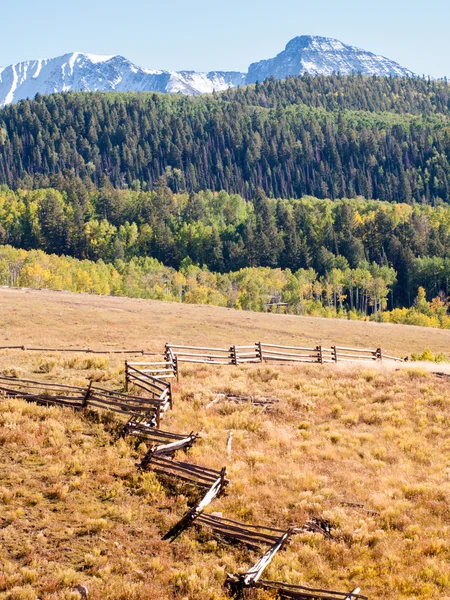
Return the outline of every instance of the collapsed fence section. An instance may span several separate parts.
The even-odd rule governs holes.
[[[242,598],[244,590],[250,588],[260,588],[268,590],[272,590],[277,593],[277,597],[281,600],[295,599],[296,600],[368,600],[368,598],[360,594],[360,589],[356,588],[349,593],[323,589],[316,589],[299,585],[294,585],[277,581],[270,581],[261,579],[263,573],[279,550],[283,548],[289,538],[296,530],[288,530],[281,535],[273,544],[267,552],[246,572],[235,575],[228,575],[226,583],[232,593],[236,596]]]

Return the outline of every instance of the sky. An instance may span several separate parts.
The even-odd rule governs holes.
[[[250,63],[277,55],[293,37],[306,34],[328,36],[388,57],[417,73],[437,77],[450,76],[450,37],[448,27],[450,20],[450,0],[371,0],[233,0],[68,0],[0,0],[1,13],[0,34],[0,66],[36,58],[50,58],[74,51],[108,55],[120,54],[143,68],[177,70],[187,69],[199,71],[220,70],[246,71]]]

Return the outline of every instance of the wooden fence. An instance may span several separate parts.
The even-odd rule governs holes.
[[[252,588],[257,587],[275,591],[280,600],[294,599],[297,600],[368,600],[368,598],[359,594],[361,589],[357,588],[350,592],[342,592],[331,590],[310,588],[305,586],[288,584],[283,582],[263,580],[261,578],[264,571],[277,553],[286,543],[293,531],[288,530],[275,540],[273,544],[267,552],[258,560],[254,566],[244,573],[236,575],[229,575],[226,582],[231,591],[237,596],[242,597],[242,592],[247,588]]]
[[[5,377],[0,377],[0,394],[6,397],[20,398],[41,404],[66,406],[74,409],[91,408],[96,408],[127,415],[142,415],[155,426],[159,427],[162,415],[166,408],[164,399],[154,397],[150,398],[130,395],[106,389],[90,384],[85,388],[81,387]]]
[[[131,384],[146,391],[151,397],[145,398],[108,390],[91,384],[86,388],[5,377],[0,377],[0,395],[21,398],[43,404],[55,404],[78,409],[93,407],[128,415],[129,419],[119,435],[135,435],[150,443],[151,447],[140,464],[141,468],[150,469],[160,475],[176,478],[205,491],[204,496],[161,539],[173,541],[196,520],[199,525],[209,527],[216,535],[255,547],[269,543],[270,548],[251,569],[241,574],[228,576],[227,583],[232,590],[238,593],[251,586],[276,591],[280,600],[368,600],[365,596],[359,595],[359,587],[349,593],[317,589],[274,581],[261,580],[262,574],[278,551],[284,546],[290,536],[302,530],[315,531],[330,536],[326,521],[312,520],[301,529],[292,528],[285,531],[271,527],[245,524],[221,517],[204,513],[205,508],[223,492],[228,483],[225,467],[220,471],[191,463],[175,460],[172,456],[179,450],[185,450],[194,443],[198,436],[193,433],[186,435],[159,430],[161,418],[167,408],[172,406],[172,391],[169,379],[178,375],[178,361],[200,363],[234,365],[246,363],[260,363],[265,360],[321,363],[342,360],[400,360],[383,354],[381,349],[369,350],[334,346],[329,349],[318,346],[314,349],[258,343],[246,346],[232,346],[228,349],[166,345],[165,362],[144,363],[126,362],[126,390]]]
[[[322,364],[327,363],[362,361],[378,362],[387,361],[403,362],[403,359],[389,355],[380,348],[373,349],[355,348],[334,345],[328,348],[322,346],[308,347],[286,346],[257,342],[252,345],[237,345],[226,348],[216,348],[196,346],[183,346],[166,343],[166,359],[170,358],[176,366],[174,368],[177,374],[177,364],[183,362],[222,365],[236,365],[248,363],[275,362],[282,363],[287,362],[318,363]]]
[[[173,396],[171,383],[165,379],[174,376],[174,370],[169,368],[165,368],[166,363],[131,363],[126,360],[125,367],[125,389],[128,393],[130,386],[134,386],[143,390],[154,398],[158,398],[162,405],[162,411],[165,412],[169,407],[173,408]],[[154,376],[155,371],[159,377]]]
[[[154,426],[145,416],[137,415],[132,415],[119,433],[119,437],[125,437],[129,435],[135,436],[150,446],[150,449],[144,457],[141,463],[141,467],[145,467],[153,455],[167,455],[171,456],[178,450],[190,448],[199,436],[193,432],[189,434],[181,434],[164,431]]]
[[[147,350],[130,350],[126,349],[116,350],[111,349],[109,350],[98,350],[86,348],[58,348],[36,347],[21,345],[12,345],[6,346],[0,346],[0,350],[18,350],[27,351],[50,352],[65,352],[82,353],[105,354],[119,354],[142,355],[150,355],[154,356],[158,354]]]

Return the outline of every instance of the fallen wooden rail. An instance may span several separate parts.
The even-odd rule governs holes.
[[[218,393],[214,399],[205,407],[207,409],[216,404],[223,402],[229,402],[237,404],[250,404],[256,407],[260,407],[267,411],[271,411],[275,404],[279,403],[279,398],[274,397],[239,395],[224,393]]]
[[[241,594],[244,589],[248,587],[255,587],[263,572],[270,563],[278,551],[283,547],[291,533],[292,532],[284,532],[275,542],[267,552],[258,560],[256,564],[245,573],[237,575],[228,575],[226,582],[227,586],[231,589],[234,594]]]
[[[323,589],[316,589],[299,585],[294,585],[277,581],[262,580],[261,576],[276,554],[285,544],[290,535],[297,530],[290,530],[283,533],[275,542],[272,546],[257,562],[254,566],[244,573],[236,575],[228,575],[226,583],[234,595],[242,597],[243,591],[247,588],[252,588],[257,587],[270,590],[276,590],[277,596],[281,600],[293,599],[298,600],[368,600],[368,598],[359,594],[360,589],[356,588],[349,593]]]
[[[226,470],[224,467],[219,473],[219,475],[205,495],[199,503],[188,511],[188,512],[183,518],[162,537],[163,540],[168,540],[173,541],[188,527],[197,519],[198,519],[206,507],[217,497],[221,494],[228,483],[226,476]]]
[[[281,600],[368,600],[368,597],[360,594],[360,589],[356,588],[350,592],[341,592],[332,590],[313,588],[305,586],[288,584],[283,582],[274,581],[260,580],[257,586],[264,589],[277,591],[277,597]]]

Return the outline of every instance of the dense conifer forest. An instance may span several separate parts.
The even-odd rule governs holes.
[[[274,80],[199,98],[154,94],[57,94],[18,103],[0,110],[0,244],[5,245],[0,258],[0,280],[3,284],[62,287],[69,289],[218,304],[264,311],[270,297],[287,301],[292,312],[378,318],[384,311],[422,309],[422,319],[433,319],[434,326],[446,326],[450,271],[450,89],[446,81],[335,75]],[[73,280],[61,284],[61,269],[67,269]],[[400,323],[418,319],[395,313]],[[46,258],[41,251],[74,259]],[[14,254],[18,248],[32,253]]]
[[[447,199],[450,187],[450,96],[448,83],[427,80],[335,75],[328,77],[301,77],[278,81],[272,80],[220,94],[191,98],[150,93],[134,94],[67,93],[40,97],[9,106],[0,111],[0,182],[13,187],[43,187],[54,175],[82,177],[98,186],[108,181],[116,188],[153,188],[160,177],[167,174],[172,191],[226,190],[250,199],[260,187],[270,197],[301,197],[308,194],[320,198],[362,197],[392,201],[429,203]]]

